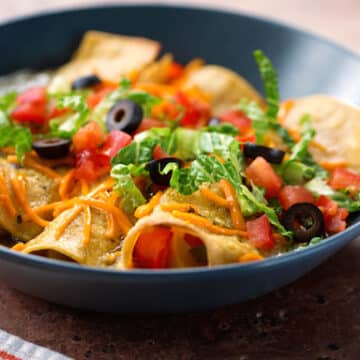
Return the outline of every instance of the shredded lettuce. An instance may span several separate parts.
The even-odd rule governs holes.
[[[236,136],[239,134],[239,130],[229,123],[222,123],[218,125],[211,125],[203,129],[205,130],[203,131],[220,133],[228,135]]]
[[[57,106],[59,109],[70,108],[72,112],[51,120],[50,123],[50,130],[52,135],[58,137],[64,138],[71,139],[74,134],[83,126],[88,122],[89,118],[90,110],[87,105],[85,96],[81,94],[76,93],[72,93],[68,95],[62,95],[57,98]]]
[[[111,176],[115,181],[114,189],[119,195],[121,202],[122,207],[127,213],[131,213],[139,206],[146,203],[146,199],[138,188],[135,184],[132,178],[131,169],[128,165],[118,164],[113,167],[111,171]]]

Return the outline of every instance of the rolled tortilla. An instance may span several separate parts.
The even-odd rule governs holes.
[[[360,109],[342,102],[332,97],[324,95],[313,95],[306,97],[294,100],[294,104],[284,118],[284,125],[289,128],[297,131],[301,131],[300,119],[307,114],[310,116],[312,126],[316,132],[315,140],[322,146],[311,146],[310,150],[314,157],[318,162],[339,163],[346,163],[348,167],[360,173]]]
[[[253,88],[251,84],[238,74],[224,67],[213,65],[207,65],[190,74],[189,77],[184,85],[186,87],[197,87],[202,91],[210,96],[211,100],[211,108],[214,115],[218,115],[224,112],[233,106],[239,103],[241,99],[246,99],[249,101],[255,101],[259,106],[264,107],[265,103],[261,95]]]
[[[17,239],[24,241],[28,241],[32,239],[42,231],[42,227],[31,221],[24,221],[24,211],[17,201],[10,185],[10,177],[12,173],[17,173],[25,175],[27,197],[29,205],[32,208],[43,206],[58,200],[58,185],[54,180],[35,170],[27,168],[18,168],[4,159],[0,159],[0,168],[3,172],[8,192],[17,212],[17,216],[11,216],[2,202],[0,202],[0,227],[4,229]]]
[[[95,31],[88,31],[85,34],[80,45],[71,61],[60,68],[56,73],[56,78],[60,77],[70,82],[79,77],[89,75],[95,73],[103,79],[115,82],[119,81],[121,77],[129,74],[134,71],[139,71],[147,65],[155,60],[160,50],[160,44],[153,40],[137,37],[132,37]]]
[[[169,212],[163,210],[161,204],[178,203],[190,203],[196,206],[199,214],[209,219],[215,224],[222,226],[230,226],[230,218],[227,209],[215,206],[202,196],[199,191],[189,196],[183,196],[170,188],[162,197],[159,204],[154,210],[152,214],[141,219],[137,223],[128,233],[123,243],[121,256],[115,267],[122,269],[134,268],[133,254],[137,239],[141,233],[154,226],[165,226],[177,230],[173,234],[181,232],[198,237],[202,241],[206,251],[207,265],[212,266],[237,262],[240,257],[250,252],[258,253],[255,248],[244,240],[237,236],[218,235],[210,232],[206,229],[194,224],[187,222],[175,217]],[[172,243],[172,256],[171,267],[189,267],[196,266],[196,262],[190,253],[190,248],[183,239],[173,236]]]
[[[52,254],[52,257],[63,258],[69,259],[80,264],[94,266],[106,266],[106,255],[109,251],[115,248],[119,241],[105,236],[107,221],[106,213],[96,209],[91,209],[92,221],[90,236],[90,240],[88,244],[84,244],[84,211],[77,214],[78,210],[77,206],[63,212],[49,224],[39,236],[25,244],[24,253],[35,253],[40,254],[45,251]],[[59,238],[57,240],[57,232],[65,220],[74,215],[74,211],[76,215],[75,219],[66,227]]]

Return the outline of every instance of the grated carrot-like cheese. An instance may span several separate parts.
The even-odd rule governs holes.
[[[60,180],[59,189],[59,195],[62,200],[67,199],[69,196],[69,192],[71,181],[73,181],[75,173],[75,171],[76,170],[72,169]]]
[[[190,223],[193,224],[207,228],[210,232],[212,232],[216,234],[225,235],[236,235],[240,236],[247,237],[247,232],[241,230],[235,229],[230,229],[215,225],[205,218],[195,214],[183,212],[181,211],[175,210],[170,213],[175,217]]]
[[[25,248],[25,244],[23,243],[19,243],[15,244],[15,245],[11,247],[11,249],[17,251],[21,251]]]
[[[244,263],[245,262],[250,262],[262,260],[265,258],[263,256],[255,252],[250,252],[244,255],[241,255],[238,260],[238,262]]]
[[[33,221],[37,224],[42,227],[46,227],[49,223],[49,221],[47,221],[38,216],[31,208],[29,205],[26,192],[25,180],[22,174],[17,175],[13,173],[10,178],[10,182],[16,198],[26,215]]]
[[[278,120],[280,124],[284,124],[286,118],[291,110],[295,104],[295,102],[293,99],[289,99],[281,103],[278,115]]]
[[[199,188],[202,195],[212,202],[222,207],[228,207],[228,201],[219,195],[209,189],[205,187]]]
[[[66,228],[70,225],[84,208],[83,206],[78,206],[62,223],[58,228],[55,235],[55,239],[58,240],[59,240],[61,236],[64,232]]]
[[[83,242],[84,246],[87,246],[89,244],[90,240],[91,233],[92,217],[90,205],[85,207],[84,218],[84,237]]]
[[[151,199],[148,203],[140,206],[135,210],[134,216],[139,219],[148,215],[152,213],[153,209],[159,204],[160,200],[161,197],[163,193],[160,191],[158,191]]]
[[[89,191],[89,185],[87,181],[83,179],[80,180],[81,187],[81,191],[82,195],[87,195]]]
[[[25,155],[24,159],[23,164],[28,167],[38,171],[43,174],[54,180],[59,179],[61,176],[53,170],[50,168],[44,165],[40,164],[26,155]],[[8,161],[12,163],[19,164],[19,161],[15,155],[9,155],[7,158]]]
[[[327,170],[332,171],[336,169],[337,168],[344,168],[348,166],[348,163],[345,161],[330,162],[324,161],[319,161],[319,164],[324,168]]]
[[[2,168],[0,171],[0,190],[1,196],[0,194],[0,199],[4,205],[7,211],[10,216],[15,217],[17,213],[17,211],[10,196],[7,184],[4,175]]]
[[[230,182],[224,179],[223,179],[221,180],[220,181],[220,186],[222,189],[226,198],[230,212],[231,219],[233,226],[235,229],[244,230],[246,227],[245,221],[242,215],[240,207],[236,197],[236,193],[234,188]]]

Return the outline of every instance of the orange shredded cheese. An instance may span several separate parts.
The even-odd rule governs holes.
[[[17,200],[21,206],[25,214],[33,221],[37,224],[42,227],[46,227],[49,223],[49,221],[47,221],[38,216],[31,208],[29,205],[27,197],[25,181],[24,176],[21,174],[15,175],[17,174],[13,173],[10,178],[10,182],[14,193]]]
[[[228,201],[214,192],[209,189],[205,187],[202,187],[200,190],[201,194],[209,200],[214,203],[222,207],[228,207]]]
[[[295,104],[295,102],[292,98],[281,103],[278,115],[278,120],[280,124],[282,124],[284,123],[286,118],[291,110]]]
[[[140,206],[135,210],[134,216],[139,219],[148,215],[152,213],[153,209],[159,204],[160,200],[161,197],[163,193],[160,191],[158,191],[151,199],[148,203]]]
[[[15,245],[11,247],[11,249],[16,251],[20,251],[24,250],[25,246],[25,244],[23,243],[19,243],[15,244]]]
[[[38,171],[43,174],[55,180],[60,178],[60,175],[50,168],[37,162],[30,157],[26,155],[23,162],[25,166],[26,166],[33,169]],[[19,162],[16,156],[14,155],[9,155],[7,158],[8,161],[12,163],[19,164]]]
[[[170,203],[166,204],[161,204],[160,206],[163,211],[170,212],[176,210],[184,212],[194,211],[198,213],[199,213],[199,210],[196,205],[195,205],[188,203]]]
[[[244,219],[242,215],[240,207],[236,197],[236,193],[234,188],[230,182],[224,179],[223,178],[220,182],[220,186],[222,189],[228,203],[228,207],[230,211],[231,220],[234,228],[237,229],[243,230],[247,227],[246,226]]]
[[[60,180],[59,189],[59,195],[62,200],[67,199],[69,196],[70,185],[73,180],[74,180],[75,171],[76,170],[72,169]]]
[[[0,171],[0,199],[1,201],[4,205],[7,211],[10,216],[15,217],[17,213],[16,209],[10,196],[7,184],[4,175],[2,168]]]
[[[81,187],[81,191],[82,195],[87,195],[89,191],[89,185],[87,181],[83,179],[80,180]]]
[[[55,239],[58,240],[59,240],[62,235],[67,227],[71,224],[83,209],[83,206],[78,206],[61,224],[58,228],[55,235]]]
[[[328,149],[323,145],[315,140],[311,140],[310,144],[311,146],[316,148],[321,151],[326,152],[327,152]]]
[[[132,225],[126,214],[119,208],[112,204],[93,199],[87,198],[79,198],[74,200],[79,203],[80,203],[109,212],[113,214],[123,233],[127,233],[130,229]]]
[[[180,219],[190,223],[193,224],[207,228],[210,232],[212,232],[216,234],[225,235],[237,235],[245,237],[247,237],[247,232],[241,230],[225,228],[220,226],[215,225],[205,218],[195,214],[183,212],[181,211],[175,210],[171,212],[173,216]]]
[[[336,169],[337,168],[344,168],[348,166],[348,163],[345,161],[330,162],[324,161],[320,161],[319,164],[324,168],[327,170],[332,171]]]
[[[88,245],[90,241],[91,232],[92,218],[90,205],[85,207],[84,218],[84,236],[83,243],[86,247]]]
[[[265,258],[263,256],[255,252],[250,252],[244,255],[241,255],[238,260],[238,262],[244,263],[245,262],[250,262],[262,260]]]
[[[108,213],[107,225],[107,229],[105,235],[108,238],[115,238],[117,234],[117,231],[114,217],[112,213]],[[111,204],[115,204],[116,201],[118,197],[118,194],[115,192],[111,192],[108,200]]]

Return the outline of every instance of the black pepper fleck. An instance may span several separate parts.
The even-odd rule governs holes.
[[[16,218],[17,225],[18,224],[22,224],[23,220],[22,221],[22,216],[21,215],[17,215]]]

